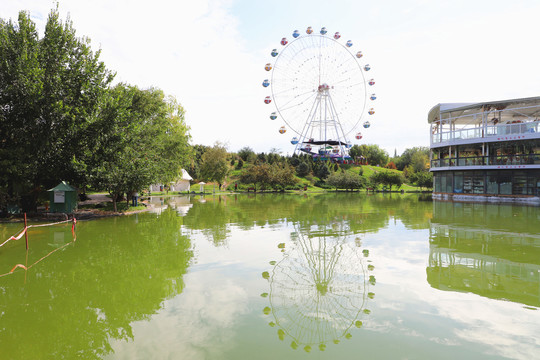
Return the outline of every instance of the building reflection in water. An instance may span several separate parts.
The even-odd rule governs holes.
[[[369,314],[368,301],[374,297],[371,287],[375,286],[374,268],[369,259],[369,251],[362,248],[361,238],[351,235],[344,220],[335,220],[329,225],[295,224],[295,231],[291,235],[291,242],[278,245],[283,251],[283,259],[270,262],[273,268],[262,276],[269,281],[270,291],[261,295],[269,298],[269,304],[262,312],[268,316],[269,325],[276,328],[278,339],[289,342],[293,349],[300,348],[309,353],[313,348],[324,352],[328,344],[337,344],[343,339],[352,338],[351,330],[362,327],[364,318]]]
[[[430,229],[430,242],[429,265],[427,269],[427,280],[432,287],[442,290],[470,292],[489,298],[507,300],[540,308],[540,241],[539,208],[511,205],[474,204],[443,202],[434,202],[434,214]]]
[[[193,207],[190,196],[173,196],[169,197],[151,196],[148,201],[149,211],[153,213],[160,214],[169,207],[177,211],[178,215],[183,216],[187,215],[188,211]]]

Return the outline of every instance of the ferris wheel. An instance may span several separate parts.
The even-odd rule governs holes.
[[[294,133],[291,142],[295,147],[295,153],[306,153],[325,159],[348,159],[348,150],[352,145],[349,139],[355,138],[360,141],[362,135],[358,130],[361,124],[366,129],[370,127],[370,121],[363,121],[366,111],[369,117],[375,113],[372,103],[377,98],[372,88],[376,81],[365,75],[372,69],[369,64],[361,65],[359,61],[363,56],[362,51],[351,51],[354,45],[351,40],[343,41],[340,33],[329,34],[325,26],[316,34],[312,27],[307,27],[305,35],[295,29],[291,42],[284,37],[280,42],[282,47],[271,51],[273,61],[265,64],[265,70],[269,72],[269,77],[263,81],[262,85],[270,90],[270,94],[263,101],[268,104],[274,103],[275,109],[270,115],[271,120],[279,119],[285,123],[279,130],[282,135],[287,131],[287,127]]]

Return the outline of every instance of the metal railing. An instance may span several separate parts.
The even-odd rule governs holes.
[[[431,161],[431,168],[465,166],[479,166],[506,165],[504,166],[513,165],[540,165],[540,154],[521,154],[519,155],[506,155],[484,156],[437,159]]]
[[[477,139],[489,137],[504,137],[525,134],[538,133],[540,129],[540,123],[537,121],[533,122],[510,124],[491,125],[483,127],[479,127],[463,129],[432,134],[431,139],[432,143],[436,144],[456,140]]]

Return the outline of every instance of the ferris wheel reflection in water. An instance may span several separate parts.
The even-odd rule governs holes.
[[[262,276],[269,281],[270,291],[260,295],[268,298],[269,304],[263,309],[263,313],[268,316],[269,325],[276,328],[279,339],[283,341],[289,338],[292,349],[303,348],[307,353],[316,348],[323,352],[329,344],[339,344],[340,340],[352,338],[352,329],[363,327],[363,319],[369,315],[368,301],[374,298],[374,293],[369,289],[377,283],[373,274],[374,267],[369,258],[369,250],[363,249],[360,237],[353,239],[344,222],[335,221],[328,225],[316,225],[301,229],[299,225],[295,224],[295,232],[291,233],[290,247],[282,243],[277,246],[282,249],[283,257],[280,261],[271,261],[272,270],[263,272]]]

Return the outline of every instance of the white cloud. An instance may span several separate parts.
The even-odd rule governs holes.
[[[185,276],[184,281],[189,284],[184,290],[182,295],[164,302],[162,310],[148,321],[141,321],[131,324],[134,336],[134,341],[111,340],[111,346],[114,352],[110,354],[111,358],[122,359],[176,358],[197,359],[215,358],[233,346],[232,340],[236,334],[228,329],[234,329],[238,317],[247,311],[248,295],[243,288],[216,272],[197,272]]]

